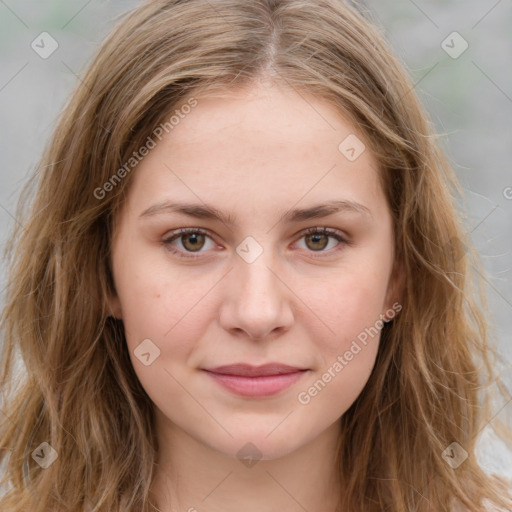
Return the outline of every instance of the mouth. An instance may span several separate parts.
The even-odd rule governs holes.
[[[217,383],[226,389],[235,394],[248,397],[262,397],[275,395],[283,391],[299,380],[308,370],[281,364],[273,363],[257,367],[245,364],[226,365],[210,369],[203,369],[204,372]]]

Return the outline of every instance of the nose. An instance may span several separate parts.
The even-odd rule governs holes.
[[[241,258],[236,258],[233,270],[226,276],[224,299],[221,306],[219,318],[221,326],[232,334],[239,337],[244,335],[252,340],[262,340],[275,335],[286,332],[292,324],[294,319],[292,306],[293,292],[286,286],[284,276],[280,277],[280,273],[276,268],[268,251],[264,251],[255,262],[248,263]]]

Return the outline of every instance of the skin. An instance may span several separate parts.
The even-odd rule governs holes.
[[[112,313],[123,320],[132,363],[138,378],[155,405],[159,457],[152,499],[161,511],[245,512],[334,510],[342,488],[336,477],[335,452],[340,418],[362,391],[375,364],[380,332],[305,406],[297,397],[319,379],[364,329],[374,325],[398,298],[399,271],[394,263],[392,218],[378,180],[378,164],[368,149],[351,162],[337,148],[350,133],[365,138],[326,102],[276,85],[260,84],[222,96],[197,98],[199,104],[143,159],[134,172],[127,199],[121,211],[113,242],[112,260],[116,295],[109,300]],[[259,365],[273,361],[308,369],[295,384],[274,396],[251,398],[231,394],[200,369],[241,362]],[[370,216],[347,210],[320,218],[291,222],[281,220],[286,211],[341,199],[358,202],[370,211]],[[141,216],[145,210],[164,201],[207,204],[237,218],[230,224],[165,210]],[[254,238],[264,251],[250,264],[235,251],[248,235]],[[147,338],[160,349],[160,355],[146,367],[133,352]],[[205,229],[212,236],[193,239],[183,236],[164,244],[176,230],[186,227]],[[303,232],[306,228],[331,228],[351,242],[348,246],[327,235],[312,238]],[[252,467],[242,463],[237,452],[249,442],[257,448]]]

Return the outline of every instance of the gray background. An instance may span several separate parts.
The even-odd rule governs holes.
[[[466,204],[462,205],[467,215],[467,229],[480,252],[487,274],[488,295],[500,351],[511,362],[512,358],[512,190],[512,146],[510,123],[512,116],[512,2],[508,0],[394,0],[367,0],[364,4],[410,70],[417,90],[430,113],[438,131],[443,134],[442,144],[449,155],[466,193]],[[13,223],[17,196],[28,174],[35,169],[43,147],[55,126],[56,119],[92,54],[114,23],[115,16],[137,5],[137,1],[65,0],[0,0],[0,126],[0,249]],[[512,455],[494,441],[487,428],[482,437],[481,463],[485,467],[512,477]],[[44,30],[57,40],[59,47],[48,59],[42,59],[31,47],[32,41]],[[452,58],[442,48],[442,42],[456,30],[470,47],[457,58]],[[511,414],[512,403],[496,403],[496,415]],[[512,391],[512,373],[510,363],[502,375]],[[0,268],[0,308],[6,268],[3,264]],[[458,41],[447,38],[454,52],[461,47]]]

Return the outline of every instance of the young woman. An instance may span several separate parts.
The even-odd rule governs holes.
[[[13,237],[12,265],[3,319],[3,417],[0,433],[4,467],[1,511],[117,511],[298,511],[375,512],[511,510],[512,500],[504,478],[484,473],[474,455],[480,431],[493,420],[488,387],[492,382],[509,399],[496,371],[484,313],[474,290],[470,248],[455,206],[456,178],[435,143],[430,123],[405,72],[375,28],[352,7],[338,0],[151,0],[128,14],[103,44],[65,110],[41,163],[33,199]],[[19,354],[25,367],[21,374],[16,365]]]

